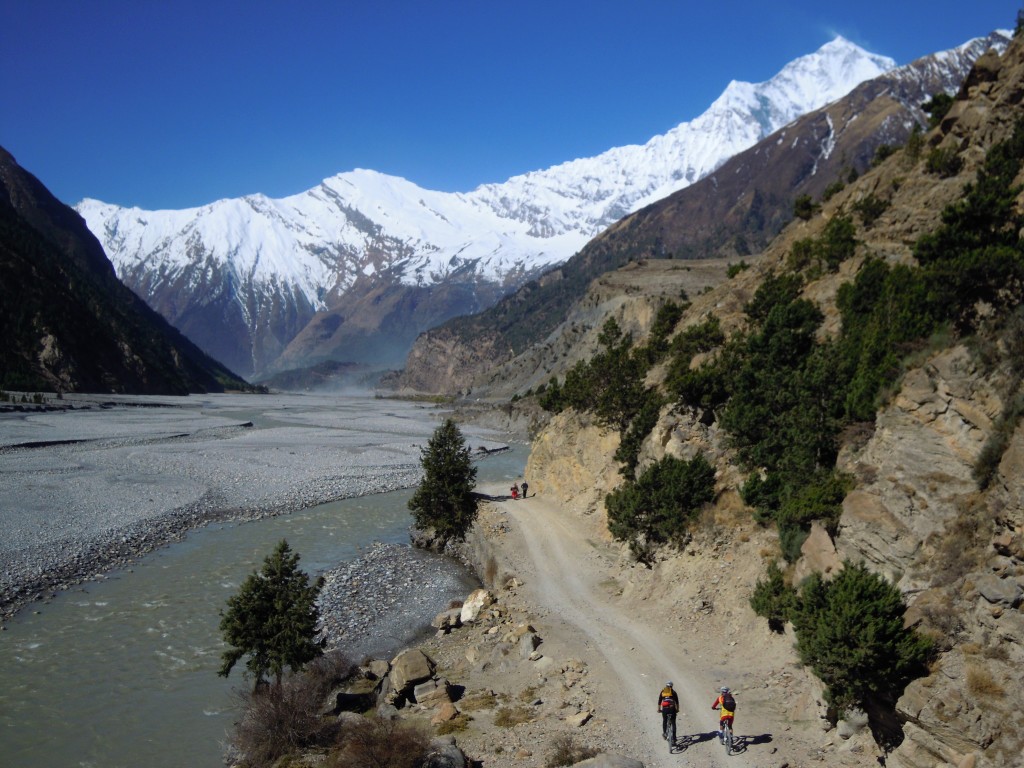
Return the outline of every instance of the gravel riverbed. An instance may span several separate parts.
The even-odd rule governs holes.
[[[420,478],[420,450],[434,430],[438,417],[421,404],[348,399],[328,396],[213,396],[198,398],[119,398],[117,403],[81,395],[67,403],[69,410],[0,413],[0,619],[7,620],[27,604],[128,565],[154,549],[181,538],[190,530],[214,521],[245,520],[286,513],[334,500],[390,491],[414,485]],[[365,572],[379,574],[377,595],[398,595],[405,582],[430,563],[413,552],[384,551],[365,557]],[[333,631],[342,639],[359,630],[355,616],[339,619]],[[490,450],[502,445],[475,434],[471,445]],[[338,580],[350,589],[359,581],[354,572]],[[365,592],[360,601],[372,604],[376,598]],[[395,562],[402,566],[383,576]]]

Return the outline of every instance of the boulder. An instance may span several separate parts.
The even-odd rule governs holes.
[[[449,684],[447,680],[429,680],[413,687],[413,695],[415,702],[427,707],[432,707],[444,703],[450,703],[452,699]]]
[[[453,629],[458,629],[461,625],[461,613],[460,609],[453,609],[438,614],[431,623],[431,626],[439,630],[447,632]]]
[[[593,713],[588,710],[584,710],[576,714],[568,717],[567,716],[566,722],[575,727],[581,727],[591,719]]]
[[[1014,607],[1020,603],[1024,590],[1014,579],[1002,578],[995,574],[985,574],[975,579],[975,585],[982,597],[990,603],[1006,607]]]
[[[432,725],[438,725],[445,722],[451,721],[459,715],[459,711],[453,703],[449,702],[445,702],[438,707],[431,719]]]
[[[520,658],[525,659],[529,659],[531,655],[541,643],[541,638],[536,634],[532,632],[528,632],[520,637],[518,642]]]
[[[852,709],[846,712],[844,718],[839,721],[837,727],[837,733],[842,739],[847,740],[860,733],[868,726],[869,720],[867,713],[859,709]]]
[[[387,675],[390,670],[390,665],[386,660],[378,659],[373,659],[360,667],[360,671],[368,680],[377,680],[382,679]]]
[[[469,763],[465,755],[456,743],[453,736],[435,738],[431,741],[426,754],[421,764],[422,768],[468,768]]]
[[[479,589],[471,593],[462,606],[460,613],[460,620],[462,624],[467,624],[476,621],[481,611],[495,602],[494,596],[489,590],[483,589]]]
[[[402,694],[407,693],[412,686],[432,678],[435,666],[434,662],[424,653],[418,649],[409,649],[402,652],[392,660],[389,678],[395,692]]]

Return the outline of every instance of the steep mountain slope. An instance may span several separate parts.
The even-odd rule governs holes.
[[[0,388],[37,390],[166,394],[182,394],[248,387],[245,382],[205,355],[119,281],[101,247],[75,212],[55,199],[35,177],[23,170],[9,153],[0,148],[0,369]]]
[[[728,161],[698,182],[621,220],[599,235],[570,260],[476,316],[458,318],[423,335],[414,346],[397,386],[420,391],[455,391],[473,388],[479,392],[487,369],[522,353],[555,329],[595,277],[637,258],[748,257],[759,250],[791,219],[794,199],[803,193],[818,198],[831,183],[868,168],[879,146],[903,144],[915,125],[924,125],[926,117],[919,106],[937,93],[955,93],[975,60],[991,47],[1002,51],[1008,39],[1006,33],[995,33],[946,52],[928,56],[859,85],[850,94],[795,121]],[[518,382],[506,379],[500,394],[510,394]]]
[[[668,455],[686,461],[701,453],[714,463],[716,499],[681,537],[686,555],[665,548],[645,569],[619,569],[608,576],[620,585],[624,600],[643,605],[662,621],[700,619],[691,631],[742,638],[730,676],[738,676],[761,643],[781,647],[748,607],[754,587],[752,569],[787,554],[796,556],[784,569],[789,584],[816,572],[828,581],[845,568],[843,561],[863,562],[897,587],[909,607],[901,622],[931,637],[935,654],[909,685],[882,686],[824,735],[806,761],[837,765],[918,768],[1013,765],[1021,761],[1024,721],[1018,705],[1024,693],[1024,431],[1022,424],[1024,289],[1021,182],[1024,178],[1024,39],[1015,38],[1002,58],[990,53],[979,58],[941,124],[915,145],[896,153],[823,204],[820,215],[788,225],[748,269],[695,297],[676,327],[679,338],[713,316],[727,335],[749,331],[754,342],[736,350],[765,351],[784,361],[791,339],[759,332],[785,319],[782,301],[758,321],[756,298],[772,276],[798,280],[793,308],[822,323],[805,329],[820,351],[828,340],[845,339],[863,364],[874,354],[889,385],[868,401],[870,413],[842,411],[830,466],[848,482],[834,511],[822,497],[798,497],[815,518],[794,552],[783,536],[756,523],[744,497],[764,515],[764,498],[747,484],[772,469],[750,459],[739,430],[779,424],[767,410],[746,424],[728,417],[728,404],[704,405],[672,376],[714,368],[715,354],[700,353],[674,372],[670,362],[650,370],[643,382],[670,395],[639,448],[637,476]],[[535,439],[526,471],[532,489],[566,515],[578,515],[583,525],[608,524],[604,493],[625,480],[618,474],[620,435],[593,414],[568,409],[554,417]],[[779,713],[798,727],[835,720],[821,688],[780,667],[751,674],[748,695],[786,708]],[[805,261],[807,243],[823,243],[843,220],[852,223],[853,246],[828,264]],[[811,400],[847,390],[840,349],[821,374],[797,421],[812,411]],[[635,292],[604,298],[614,317],[623,318],[621,307],[659,301],[661,290],[642,296]],[[880,308],[870,336],[850,337],[860,313],[873,303]],[[803,440],[836,426],[814,420],[792,435]],[[780,387],[797,391],[811,383],[788,368]],[[850,596],[848,614],[861,624],[873,620]],[[722,369],[753,380],[765,372],[729,364]],[[638,340],[647,339],[640,312],[631,313]],[[918,329],[906,337],[886,336],[901,325]],[[916,326],[931,311],[938,324]],[[851,657],[870,653],[859,646],[848,648]],[[869,214],[866,199],[885,203]],[[897,276],[892,283],[873,280],[884,274]],[[780,440],[776,445],[787,452],[794,441]]]
[[[366,350],[379,348],[382,333],[351,323],[350,297],[398,285],[414,296],[394,301],[395,312],[379,314],[376,320],[418,332],[447,317],[479,310],[551,265],[565,260],[601,229],[637,207],[686,186],[789,121],[850,91],[854,86],[893,67],[894,63],[838,38],[815,53],[792,62],[770,81],[756,85],[734,82],[704,115],[642,145],[621,148],[456,195],[425,190],[407,181],[366,170],[343,173],[302,194],[278,200],[255,195],[183,211],[142,211],[86,200],[76,206],[113,260],[122,279],[202,347],[244,374],[331,358],[370,363]],[[319,311],[332,313],[292,348],[280,366],[277,357]],[[415,291],[451,283],[460,286],[453,304],[453,291]],[[400,307],[417,307],[411,314]]]

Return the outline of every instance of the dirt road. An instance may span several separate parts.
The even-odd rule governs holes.
[[[595,686],[601,690],[606,719],[633,725],[623,730],[635,735],[628,754],[649,766],[764,766],[779,764],[770,743],[772,724],[761,721],[756,711],[744,711],[742,690],[737,692],[740,752],[727,758],[713,733],[718,715],[709,708],[719,686],[730,682],[713,678],[705,670],[710,659],[719,670],[724,643],[698,631],[681,638],[675,621],[665,621],[663,627],[643,619],[609,589],[607,582],[620,550],[586,535],[583,525],[561,513],[544,499],[534,496],[501,505],[512,528],[502,542],[506,556],[524,579],[523,596],[537,607],[553,630],[584,647]],[[678,745],[671,756],[660,734],[660,716],[656,710],[657,695],[666,680],[672,680],[680,696],[681,712],[678,719]],[[498,488],[483,490],[499,494]]]

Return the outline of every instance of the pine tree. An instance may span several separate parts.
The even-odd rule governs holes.
[[[896,702],[909,681],[922,674],[931,650],[931,642],[904,623],[905,604],[898,589],[863,565],[846,561],[843,570],[830,582],[825,582],[817,573],[805,580],[795,609],[791,614],[798,640],[797,648],[801,658],[827,686],[826,698],[839,713],[872,701]]]
[[[427,445],[421,452],[421,462],[424,474],[421,483],[407,504],[413,514],[416,526],[421,529],[433,528],[443,539],[462,540],[477,517],[477,501],[473,493],[477,471],[470,458],[470,452],[459,429],[451,419],[447,419],[434,433]]]
[[[299,555],[291,551],[286,541],[282,540],[264,562],[262,570],[251,574],[241,586],[238,593],[229,598],[227,611],[221,613],[220,629],[225,642],[232,647],[222,654],[223,664],[218,673],[226,678],[235,664],[244,656],[249,656],[246,666],[255,679],[255,688],[259,687],[268,673],[273,675],[279,689],[286,666],[294,672],[322,654],[322,645],[315,640],[319,612],[315,602],[323,584],[322,578],[311,584],[308,576],[298,568]]]

